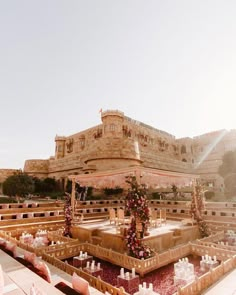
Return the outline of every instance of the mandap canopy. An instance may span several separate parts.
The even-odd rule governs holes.
[[[175,172],[164,171],[155,169],[140,167],[128,167],[130,168],[125,168],[101,172],[97,172],[89,174],[72,175],[68,177],[72,182],[72,208],[74,207],[75,193],[75,183],[78,183],[82,186],[90,186],[96,188],[113,188],[118,187],[127,188],[126,177],[129,176],[135,176],[138,182],[144,184],[149,188],[158,188],[163,187],[163,188],[172,186],[174,184],[178,187],[188,187],[193,185],[193,184],[199,177],[198,175],[181,173]]]

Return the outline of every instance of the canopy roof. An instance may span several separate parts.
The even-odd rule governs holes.
[[[67,178],[78,183],[82,186],[89,186],[97,188],[111,188],[120,187],[124,188],[129,186],[126,182],[126,177],[131,176],[136,176],[137,180],[141,183],[153,188],[169,187],[174,184],[179,187],[183,187],[192,186],[193,182],[199,177],[198,175],[173,172],[142,167],[136,166],[137,167],[132,167],[113,170],[106,171],[96,172],[89,174],[72,175]]]

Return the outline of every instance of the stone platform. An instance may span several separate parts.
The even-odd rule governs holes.
[[[126,253],[126,248],[125,233],[124,228],[128,228],[128,225],[122,225],[118,227],[114,224],[110,224],[109,219],[104,221],[98,221],[87,223],[77,225],[72,227],[72,236],[82,242],[89,242],[93,244],[97,244],[105,248],[111,249],[118,252],[122,253]],[[162,224],[161,226],[149,229],[149,235],[143,238],[144,243],[149,246],[157,252],[162,252],[170,248],[199,238],[199,234],[197,226],[184,226],[180,221],[167,220],[166,224]]]

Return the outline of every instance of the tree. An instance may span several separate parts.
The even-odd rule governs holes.
[[[220,175],[224,178],[224,182],[226,191],[230,197],[231,196],[236,194],[236,184],[235,186],[236,180],[236,150],[234,151],[230,151],[224,154],[224,155],[222,159],[222,163],[218,171]]]
[[[34,182],[32,176],[31,178],[28,174],[21,172],[19,172],[15,174],[8,177],[3,183],[3,192],[5,195],[12,196],[19,196],[24,197],[28,194],[30,194],[34,192]]]
[[[225,191],[227,195],[231,196],[235,196],[236,194],[236,173],[231,173],[229,174],[224,177]]]
[[[46,178],[44,179],[43,180],[44,188],[44,192],[50,192],[59,191],[59,189],[58,184],[54,178]]]
[[[176,185],[174,183],[171,187],[172,191],[174,195],[175,200],[176,199],[178,194],[178,189]]]
[[[38,194],[42,194],[40,193],[44,192],[44,185],[42,181],[42,180],[37,177],[33,177],[35,188],[35,189],[34,193]]]
[[[34,193],[42,195],[53,193],[58,193],[62,192],[62,191],[58,182],[54,178],[50,178],[40,179],[37,177],[33,177],[34,182],[35,186],[35,190]]]
[[[224,154],[223,159],[222,157],[222,162],[221,166],[220,166],[218,171],[220,175],[224,178],[226,176],[232,173],[236,173],[236,150],[234,151],[230,151]]]

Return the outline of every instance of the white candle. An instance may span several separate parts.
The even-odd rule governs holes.
[[[97,266],[98,269],[100,269],[100,263],[98,263]]]
[[[130,273],[128,272],[127,271],[125,276],[127,280],[128,279],[130,278]]]
[[[146,287],[146,282],[143,282],[143,288],[146,289],[147,285]]]
[[[124,277],[124,268],[121,268],[120,271],[120,275],[123,279]]]
[[[90,264],[90,262],[88,260],[87,263],[86,267],[89,268]]]
[[[151,282],[149,285],[149,290],[152,291],[153,291],[153,284]]]

